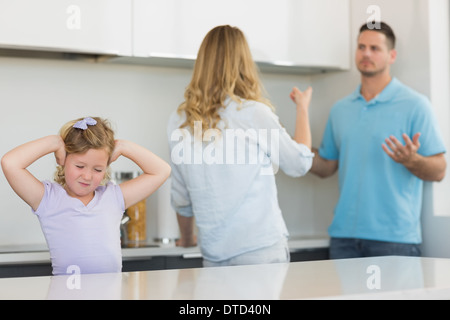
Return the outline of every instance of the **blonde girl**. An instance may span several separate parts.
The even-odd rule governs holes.
[[[50,135],[21,145],[5,154],[0,161],[6,178],[14,191],[27,203],[38,217],[50,251],[53,274],[58,275],[77,270],[82,273],[120,272],[122,266],[120,236],[120,220],[125,209],[149,196],[167,179],[170,173],[170,168],[168,164],[148,150],[130,141],[114,139],[114,133],[107,120],[96,117],[87,117],[71,121],[62,127],[59,135]],[[120,156],[124,156],[137,164],[142,169],[143,174],[132,180],[116,185],[107,181],[108,166]],[[26,169],[39,158],[54,152],[58,166],[55,176],[55,182],[38,180]]]
[[[294,87],[290,95],[296,106],[296,127],[293,140],[281,125],[270,102],[265,97],[256,66],[253,60],[244,34],[237,28],[226,25],[214,28],[205,36],[198,53],[191,81],[185,90],[184,101],[169,119],[168,132],[172,164],[172,204],[178,215],[181,236],[179,246],[195,246],[198,239],[205,266],[215,266],[260,263],[288,262],[290,258],[287,243],[288,232],[278,204],[275,180],[271,165],[278,167],[291,176],[302,176],[310,169],[312,161],[311,140],[308,112],[312,89],[308,88],[303,92]],[[255,150],[258,154],[250,161],[239,161]],[[198,231],[198,238],[194,234],[194,221]],[[196,130],[206,134],[196,135]],[[267,133],[274,134],[268,138]],[[239,155],[240,150],[245,150]]]

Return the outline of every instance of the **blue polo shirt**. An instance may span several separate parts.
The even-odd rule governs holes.
[[[334,218],[328,230],[330,237],[355,238],[407,243],[421,243],[420,212],[421,214],[423,180],[418,178],[402,165],[395,162],[385,153],[381,146],[386,138],[393,135],[404,144],[402,134],[406,133],[410,138],[417,132],[421,132],[419,153],[425,157],[445,152],[445,146],[429,101],[425,96],[416,92],[394,78],[379,95],[367,102],[360,93],[360,85],[353,93],[336,103],[331,110],[319,152],[321,157],[331,160],[338,160],[338,167],[340,196],[334,212]]]

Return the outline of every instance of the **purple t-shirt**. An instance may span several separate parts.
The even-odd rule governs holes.
[[[43,181],[45,192],[40,204],[35,213],[38,217],[49,248],[53,271],[53,275],[70,274],[74,269],[84,274],[92,273],[121,272],[122,266],[120,235],[120,223],[125,208],[123,195],[119,186],[109,182],[106,186],[99,186],[95,191],[94,197],[86,207],[79,199],[69,196],[63,187],[57,183],[47,181]]]

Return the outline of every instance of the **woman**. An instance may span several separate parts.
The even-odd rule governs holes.
[[[171,202],[177,214],[180,230],[178,245],[186,247],[197,245],[194,233],[194,216],[198,232],[199,243],[205,266],[215,266],[283,262],[289,262],[289,251],[287,243],[288,232],[279,207],[274,174],[279,167],[288,175],[301,176],[307,173],[312,164],[311,141],[308,112],[312,89],[302,92],[295,87],[290,95],[297,107],[296,129],[293,140],[281,125],[269,101],[262,96],[263,89],[244,34],[237,28],[225,25],[214,28],[205,37],[199,50],[191,81],[185,92],[185,100],[169,119],[168,130],[172,167],[172,179]]]

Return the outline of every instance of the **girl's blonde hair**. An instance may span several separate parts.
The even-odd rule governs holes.
[[[65,144],[65,148],[67,155],[72,154],[82,154],[91,149],[105,149],[107,152],[109,158],[110,158],[115,147],[114,131],[112,129],[110,124],[107,120],[97,117],[92,117],[97,123],[94,125],[88,125],[85,130],[73,127],[76,123],[87,118],[81,118],[70,121],[61,128],[59,133]],[[63,186],[66,186],[64,166],[58,166],[54,178],[55,181]],[[103,184],[111,178],[108,169],[102,182]]]
[[[200,47],[195,64],[191,81],[185,91],[184,96],[185,100],[178,108],[179,113],[184,111],[186,115],[186,121],[180,126],[194,128],[194,121],[201,121],[203,130],[216,127],[220,120],[219,111],[224,106],[224,102],[228,96],[239,104],[240,98],[262,102],[274,109],[268,100],[263,97],[263,87],[260,81],[257,67],[253,60],[246,38],[240,29],[226,25],[213,28],[207,33]]]

